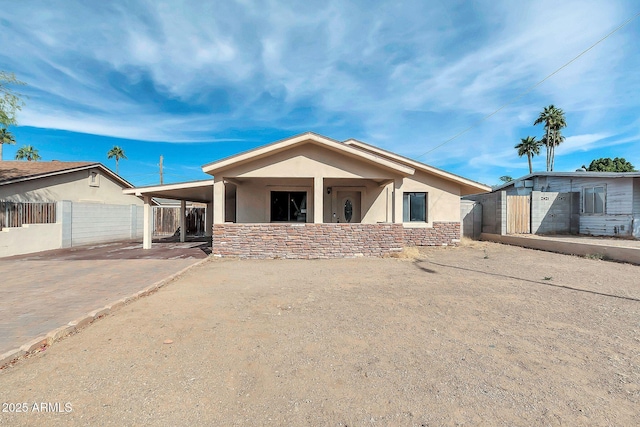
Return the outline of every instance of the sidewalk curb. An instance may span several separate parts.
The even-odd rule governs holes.
[[[0,355],[0,371],[16,363],[20,360],[45,350],[56,342],[72,334],[77,333],[82,329],[99,319],[111,314],[125,306],[139,299],[150,295],[179,277],[189,270],[210,260],[209,255],[207,257],[172,274],[130,295],[110,303],[101,308],[90,311],[87,315],[78,318],[43,335],[29,341],[20,347],[9,351]]]

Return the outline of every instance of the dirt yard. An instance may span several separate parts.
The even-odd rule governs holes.
[[[476,244],[464,247],[421,250],[418,258],[395,259],[211,261],[194,268],[159,292],[135,302],[38,354],[0,372],[0,424],[5,425],[191,425],[393,426],[452,425],[526,426],[549,425],[637,425],[640,413],[640,267],[491,244]],[[23,402],[27,413],[14,413]],[[43,403],[49,412],[33,411]]]

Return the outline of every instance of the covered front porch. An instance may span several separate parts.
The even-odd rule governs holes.
[[[213,225],[230,223],[243,224],[274,224],[295,223],[332,224],[343,223],[352,224],[401,223],[402,198],[398,196],[395,185],[400,185],[402,180],[391,177],[367,178],[363,179],[334,177],[290,178],[256,177],[248,178],[223,177],[215,179],[213,195],[214,199]]]

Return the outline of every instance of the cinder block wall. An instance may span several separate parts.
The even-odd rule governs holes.
[[[461,212],[462,236],[469,237],[469,238],[478,239],[482,231],[482,205],[480,202],[469,200],[461,200]]]
[[[249,258],[291,258],[302,259],[325,258],[340,258],[362,256],[382,256],[401,251],[403,246],[457,244],[460,238],[460,223],[434,223],[434,228],[423,228],[405,229],[402,224],[385,224],[216,224],[213,228],[212,250],[213,256]]]
[[[72,246],[112,241],[125,240],[142,237],[143,228],[141,215],[137,213],[143,209],[130,205],[113,205],[94,203],[73,203],[72,206],[71,236]],[[135,219],[135,231],[131,228]]]
[[[501,192],[490,193],[486,193],[475,195],[466,196],[462,199],[478,202],[482,205],[482,233],[498,234],[502,235],[506,234],[507,228],[507,195],[505,191],[499,191]]]
[[[577,206],[573,207],[573,193],[567,193],[547,192],[533,191],[531,195],[531,232],[535,234],[571,233],[572,229],[571,224],[572,215]]]

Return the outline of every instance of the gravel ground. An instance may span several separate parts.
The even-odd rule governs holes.
[[[339,426],[388,425],[620,425],[637,425],[640,414],[640,267],[485,243],[461,247],[428,249],[404,259],[211,261],[194,268],[155,294],[135,302],[70,337],[0,373],[0,402],[4,402],[0,425],[32,425],[43,422],[53,425],[327,425]],[[14,403],[26,403],[27,413],[15,413]],[[44,402],[50,412],[34,412]]]

